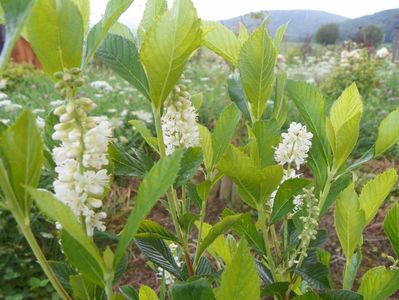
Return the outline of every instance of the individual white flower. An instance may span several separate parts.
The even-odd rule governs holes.
[[[376,57],[380,59],[383,59],[389,56],[389,52],[387,48],[384,47],[380,49],[376,52]]]
[[[113,89],[111,85],[108,82],[104,81],[93,81],[95,82],[91,82],[90,86],[94,89],[98,90],[100,92],[108,93],[113,91]]]
[[[197,115],[194,107],[189,99],[189,94],[177,88],[175,89],[176,96],[168,99],[165,103],[164,113],[162,117],[162,123],[163,137],[166,148],[166,153],[169,154],[173,153],[178,148],[186,148],[198,146],[200,141],[199,130],[196,122],[197,118]]]
[[[305,163],[310,149],[312,144],[311,140],[313,136],[312,133],[308,132],[305,126],[299,123],[292,122],[287,132],[282,134],[282,140],[276,149],[275,154],[275,158],[276,162],[282,165],[288,164],[295,163],[297,170],[299,169],[301,165]]]
[[[65,104],[65,100],[54,100],[50,102],[50,106],[54,107],[58,107],[64,104]]]
[[[0,101],[5,100],[7,100],[9,98],[8,95],[2,92],[0,92]]]

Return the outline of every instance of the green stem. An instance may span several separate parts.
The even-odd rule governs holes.
[[[194,266],[196,265],[199,259],[198,254],[199,248],[202,241],[203,226],[204,220],[206,213],[206,209],[207,201],[203,201],[200,213],[200,221],[197,240],[196,250],[194,258]]]
[[[109,276],[109,278],[108,279],[106,274],[105,283],[106,283],[105,290],[106,295],[108,300],[112,300],[113,296],[113,276]]]
[[[177,216],[178,208],[178,201],[177,197],[176,192],[172,186],[167,192],[168,207],[171,215],[172,219],[178,238],[182,244],[183,251],[188,270],[189,276],[193,276],[193,267],[190,259],[188,246],[188,242],[186,238],[184,238],[183,233],[178,221],[178,214]],[[157,137],[159,152],[161,157],[166,157],[166,152],[163,138],[163,134],[161,122],[161,114],[159,110],[153,105],[152,106]]]
[[[23,219],[19,216],[13,212],[13,214],[20,228],[32,250],[37,259],[39,264],[50,281],[56,291],[62,299],[67,300],[72,300],[68,294],[57,278],[51,267],[45,257],[32,232],[29,224],[29,220],[24,218]]]
[[[262,233],[265,247],[266,250],[267,260],[270,267],[270,271],[274,280],[276,279],[276,274],[275,263],[272,254],[271,249],[269,244],[268,231],[266,224],[266,217],[264,209],[262,204],[258,204],[257,207],[258,215],[258,219],[260,223]]]

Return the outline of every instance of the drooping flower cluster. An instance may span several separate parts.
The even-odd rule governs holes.
[[[183,88],[176,86],[174,90],[173,96],[165,101],[164,109],[164,113],[162,117],[162,123],[163,137],[166,148],[166,153],[169,154],[173,153],[178,148],[186,148],[198,146],[200,141],[199,134],[199,130],[196,122],[197,118],[197,114],[194,107],[191,102],[189,93],[183,90]]]
[[[111,135],[111,131],[108,120],[103,117],[89,117],[87,114],[95,108],[95,103],[91,100],[87,98],[82,98],[78,99],[69,99],[67,103],[60,106],[53,111],[59,117],[60,123],[54,126],[55,131],[53,135],[54,140],[60,141],[60,146],[53,149],[53,157],[56,164],[55,170],[58,174],[58,178],[54,183],[54,190],[57,198],[71,208],[76,217],[79,222],[83,220],[88,235],[92,235],[95,228],[104,232],[105,228],[103,221],[106,217],[106,213],[97,210],[103,205],[102,200],[105,191],[109,183],[109,177],[105,168],[108,164],[107,152],[108,142]]]
[[[302,164],[306,163],[307,156],[312,144],[311,140],[313,136],[312,133],[308,132],[305,126],[299,123],[292,122],[287,133],[282,133],[282,140],[276,149],[275,154],[275,158],[276,162],[288,168],[283,170],[283,177],[281,183],[282,183],[289,179],[300,177],[301,174],[297,172]],[[298,212],[303,206],[303,195],[296,195],[293,200],[294,207],[293,212],[294,213]],[[272,207],[277,190],[272,193],[269,199],[269,206]],[[290,167],[295,163],[296,169]]]
[[[276,162],[282,165],[295,163],[296,169],[299,170],[300,166],[305,163],[310,149],[312,144],[311,140],[313,136],[312,133],[308,132],[306,126],[296,122],[292,122],[287,132],[282,134],[282,140],[276,149],[275,154],[275,158]]]
[[[307,250],[311,241],[315,239],[317,235],[318,221],[320,211],[317,198],[314,195],[312,190],[305,190],[305,194],[303,197],[306,204],[306,214],[300,217],[303,223],[303,228],[301,233],[298,237],[301,241],[299,246],[297,250],[290,256],[289,262],[289,266],[291,267],[298,263],[301,259],[301,257],[304,258],[307,256]]]

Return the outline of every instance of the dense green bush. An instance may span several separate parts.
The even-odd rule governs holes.
[[[338,25],[334,23],[329,23],[331,24],[326,24],[320,27],[316,34],[316,42],[324,45],[328,45],[335,44],[339,37],[339,27]]]

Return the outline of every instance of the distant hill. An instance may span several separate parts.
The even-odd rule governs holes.
[[[399,8],[379,12],[372,15],[363,16],[355,19],[351,19],[338,15],[322,11],[310,10],[278,10],[264,11],[263,14],[268,17],[269,21],[268,28],[272,35],[280,25],[290,22],[286,34],[286,39],[290,41],[302,41],[309,36],[313,36],[322,25],[329,23],[338,23],[340,26],[340,35],[342,40],[356,34],[360,26],[365,27],[371,24],[377,25],[383,29],[385,33],[385,42],[391,41],[391,35],[395,27],[399,25]],[[251,30],[258,26],[262,19],[254,17],[254,14],[247,14],[242,16],[220,21],[222,23],[233,30],[238,31],[240,21]]]
[[[399,8],[379,12],[372,15],[368,15],[353,19],[347,20],[340,24],[340,30],[341,40],[355,35],[358,31],[360,27],[365,27],[372,24],[382,28],[385,34],[385,42],[390,42],[392,39],[392,32],[394,31],[395,27],[399,26]]]
[[[269,21],[268,28],[270,33],[273,34],[280,25],[289,22],[289,25],[286,34],[287,40],[296,41],[301,41],[308,36],[313,36],[321,25],[329,23],[341,23],[349,19],[345,17],[338,15],[322,11],[310,10],[273,10],[263,12],[265,16],[268,16]],[[262,20],[254,18],[252,14],[245,15],[221,21],[225,25],[233,30],[238,31],[240,21],[244,24],[251,30],[258,26]]]

